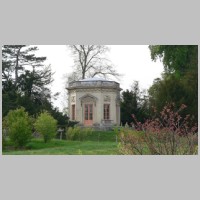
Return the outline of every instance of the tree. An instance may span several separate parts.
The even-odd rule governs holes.
[[[2,48],[2,53],[3,57],[2,64],[3,64],[2,73],[3,81],[6,80],[8,81],[11,77],[11,72],[15,71],[15,85],[17,84],[18,76],[18,72],[23,69],[20,65],[19,63],[21,58],[20,56],[20,52],[23,47],[25,47],[25,45],[4,45]]]
[[[151,54],[151,56],[152,60],[156,61],[159,57],[161,59],[165,68],[165,72],[176,72],[182,74],[187,73],[187,71],[197,70],[198,58],[198,46],[196,45],[150,45],[149,47]]]
[[[133,113],[137,118],[138,119],[143,122],[147,117],[148,115],[148,110],[147,99],[144,92],[141,92],[140,90],[138,81],[134,81],[134,82],[131,87],[131,91],[127,90],[122,92],[121,107],[121,120],[123,125],[127,123],[130,124],[131,124],[133,120],[132,118]]]
[[[32,134],[32,129],[30,120],[27,111],[26,113],[24,108],[21,108],[19,109],[9,111],[8,115],[6,117],[6,122],[8,130],[9,137],[12,143],[13,142],[15,146],[16,147],[23,147],[30,141]]]
[[[63,114],[62,111],[61,113],[57,107],[52,109],[50,114],[55,118],[53,119],[56,119],[58,123],[58,126],[65,128],[68,124],[69,120],[69,116],[68,118],[67,114]]]
[[[13,63],[13,57],[10,56],[10,54],[13,54],[11,50],[6,46],[3,46],[2,49],[2,109],[3,107],[2,112],[3,116],[5,116],[8,114],[9,110],[15,110],[13,109],[17,108],[17,100],[18,96],[13,80],[12,75],[14,70]]]
[[[35,115],[44,108],[49,107],[50,95],[50,91],[47,86],[53,81],[52,74],[50,66],[45,66],[44,63],[47,57],[39,57],[34,54],[39,48],[30,46],[22,45],[4,45],[2,48],[2,53],[3,57],[2,62],[3,66],[2,71],[2,76],[3,80],[2,84],[3,108],[3,117],[7,114],[10,109],[14,109],[18,106],[24,106],[28,112]]]
[[[57,120],[55,120],[48,112],[44,112],[40,114],[36,120],[35,124],[34,124],[36,131],[38,131],[43,136],[44,140],[45,143],[49,141],[56,135],[57,125]]]
[[[180,108],[175,109],[174,104],[167,104],[157,116],[147,120],[143,123],[138,121],[134,115],[133,118],[136,130],[132,130],[122,129],[119,135],[121,142],[119,147],[122,154],[141,154],[166,155],[187,154],[185,155],[197,154],[198,150],[198,138],[197,123],[193,126],[189,127],[190,122],[190,118],[188,115],[183,118],[180,114],[186,107],[183,103]]]
[[[152,105],[152,101],[157,106],[159,110],[167,103],[172,103],[173,101],[178,108],[182,104],[188,105],[187,110],[189,114],[194,116],[196,122],[198,118],[198,45],[150,45],[149,48],[151,52],[151,57],[154,62],[158,59],[161,59],[164,65],[165,69],[162,79],[156,80],[152,86],[149,90],[151,102]]]
[[[132,119],[131,114],[135,114],[136,113],[137,105],[136,98],[135,100],[134,95],[132,91],[127,90],[122,92],[121,109],[121,120],[123,125],[127,124],[126,123],[130,124],[132,121]]]
[[[39,49],[36,47],[29,46],[23,45],[4,45],[2,48],[4,63],[7,64],[9,63],[9,65],[4,65],[5,70],[4,71],[6,70],[12,72],[14,71],[15,75],[14,80],[15,87],[19,82],[19,77],[20,71],[24,71],[25,66],[29,66],[33,68],[34,69],[40,66],[42,66],[42,61],[43,63],[46,59],[46,57],[36,57],[33,53]]]
[[[83,79],[96,76],[101,76],[105,78],[109,77],[110,76],[119,77],[119,75],[114,68],[109,59],[107,59],[105,55],[109,50],[110,49],[106,46],[102,45],[71,45],[69,47],[72,53],[74,60],[74,65],[75,71],[71,74],[70,78],[75,79],[73,80]]]
[[[170,74],[171,75],[165,74],[164,73],[162,79],[155,79],[153,84],[149,89],[149,98],[151,105],[152,106],[157,108],[159,112],[167,103],[172,103],[172,102],[176,103],[176,106],[177,108],[181,106],[181,104],[186,104],[186,101],[184,97],[186,96],[186,92],[183,87],[180,80],[175,77],[174,75]]]

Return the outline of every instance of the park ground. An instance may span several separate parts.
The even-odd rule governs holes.
[[[118,141],[116,141],[116,135],[114,131],[95,131],[90,135],[85,138],[84,141],[76,141],[64,140],[54,139],[49,142],[45,143],[44,142],[42,138],[37,138],[39,139],[34,138],[28,143],[24,149],[14,149],[13,145],[12,144],[9,140],[7,140],[7,144],[5,149],[2,152],[3,155],[115,155],[119,154],[118,145]]]
[[[3,155],[124,155],[137,154],[148,155],[155,154],[166,155],[164,154],[173,155],[182,155],[184,154],[189,155],[193,155],[198,154],[198,137],[191,136],[187,138],[188,137],[181,137],[176,139],[177,147],[173,149],[169,142],[165,142],[159,141],[155,138],[153,143],[144,143],[143,140],[140,140],[140,137],[142,137],[141,132],[131,132],[132,137],[129,135],[122,140],[127,143],[126,139],[130,140],[130,144],[125,145],[121,145],[121,138],[119,139],[115,131],[94,131],[85,137],[84,140],[80,141],[78,139],[74,140],[70,140],[62,139],[64,140],[57,139],[53,139],[46,144],[42,138],[33,138],[25,147],[16,149],[9,139],[10,138],[6,138],[6,144],[2,152]],[[153,150],[156,149],[156,153],[151,151],[153,146]]]

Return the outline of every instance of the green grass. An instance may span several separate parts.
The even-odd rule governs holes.
[[[14,149],[13,144],[7,138],[6,143],[6,147],[2,150],[3,155],[117,155],[121,154],[116,141],[116,135],[114,131],[96,131],[89,135],[87,136],[84,141],[77,141],[64,140],[54,139],[48,143],[44,143],[43,139],[33,139],[28,143],[24,149]],[[149,149],[145,143],[143,147],[144,149],[143,154],[147,155],[151,155]],[[136,136],[140,136],[143,132],[133,132]],[[184,137],[181,141],[181,143],[185,144]],[[125,149],[125,153],[126,155],[126,151]],[[133,153],[137,153],[137,151]],[[156,146],[156,141],[155,144]]]
[[[32,141],[31,142],[27,144],[26,148],[22,150],[14,150],[11,143],[7,140],[7,148],[3,150],[3,155],[115,155],[119,154],[116,139],[115,133],[112,131],[105,131],[107,132],[99,131],[95,131],[92,135],[85,137],[87,138],[83,141],[75,141],[61,140],[55,139],[47,143],[46,143],[41,139],[32,139]]]

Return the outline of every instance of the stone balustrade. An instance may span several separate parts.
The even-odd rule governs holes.
[[[85,89],[85,87],[89,88],[96,87],[100,87],[113,88],[117,88],[118,90],[119,86],[119,83],[118,83],[114,81],[76,81],[69,83],[68,89],[69,87],[69,89],[74,88],[80,88],[84,87]]]

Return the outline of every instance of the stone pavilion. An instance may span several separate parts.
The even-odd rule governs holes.
[[[111,127],[114,125],[120,125],[120,92],[121,88],[118,82],[106,80],[101,78],[89,78],[81,80],[70,82],[68,88],[67,87],[69,98],[68,102],[69,104],[69,114],[70,120],[74,121],[78,121],[80,126],[89,127]]]

